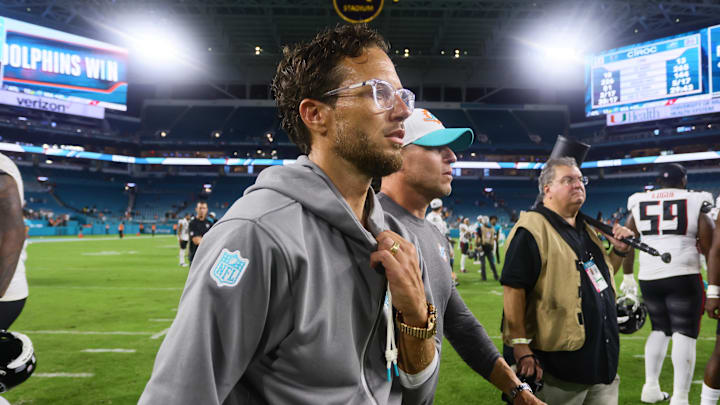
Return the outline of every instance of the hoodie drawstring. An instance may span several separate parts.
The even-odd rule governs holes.
[[[387,380],[392,381],[391,365],[393,365],[395,377],[399,376],[397,364],[398,351],[395,339],[395,335],[392,306],[392,296],[389,287],[389,283],[387,283],[386,292],[385,308],[384,309],[386,320],[386,348],[385,352],[387,375]]]

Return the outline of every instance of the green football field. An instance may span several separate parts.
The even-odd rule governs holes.
[[[188,270],[177,265],[177,242],[173,236],[148,237],[59,239],[48,241],[36,239],[29,245],[27,264],[30,296],[23,312],[12,328],[31,336],[38,358],[38,370],[30,380],[4,395],[13,404],[135,404],[149,377],[156,353],[166,330],[171,324]],[[439,383],[436,404],[500,404],[498,391],[466,366],[446,341],[444,346]],[[482,282],[477,271],[479,265],[470,264],[468,273],[460,274],[460,294],[499,346],[499,323],[502,305],[502,287],[495,281]],[[621,336],[620,379],[620,404],[640,404],[639,396],[644,377],[643,347],[649,328],[649,321],[639,333]],[[690,398],[692,404],[698,404],[704,367],[714,344],[715,322],[706,317],[698,340],[696,369]],[[672,391],[672,366],[668,350],[660,385],[666,391]]]

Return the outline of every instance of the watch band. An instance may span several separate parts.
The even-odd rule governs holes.
[[[532,390],[529,384],[523,382],[519,385],[513,388],[510,393],[510,398],[512,402],[521,391],[528,391],[532,392]]]
[[[513,346],[517,344],[530,344],[532,341],[532,339],[524,338],[513,338],[512,340],[511,338],[511,343]]]
[[[434,337],[437,331],[437,326],[436,319],[437,313],[434,305],[427,302],[428,310],[428,319],[426,328],[421,328],[408,325],[404,323],[400,311],[397,312],[395,320],[396,327],[404,334],[420,339],[428,339]]]

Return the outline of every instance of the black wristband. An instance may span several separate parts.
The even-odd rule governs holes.
[[[619,252],[613,245],[612,252],[618,256],[623,258],[626,257],[629,252],[627,252],[623,253]]]

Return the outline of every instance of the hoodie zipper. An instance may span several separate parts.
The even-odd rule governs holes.
[[[384,308],[384,297],[380,305],[380,309],[377,315],[374,323],[370,333],[367,338],[361,354],[361,380],[365,391],[368,396],[371,400],[374,405],[378,405],[376,400],[372,394],[366,379],[365,372],[365,360],[367,349],[377,327],[378,323],[381,318],[383,314]]]
[[[385,296],[383,295],[379,306],[379,310],[370,332],[366,340],[361,353],[360,369],[361,373],[361,382],[366,395],[370,398],[372,405],[378,405],[377,401],[372,394],[369,387],[365,374],[365,359],[368,347],[372,337],[374,335],[377,325],[383,314],[384,308],[384,302]],[[352,253],[353,251],[350,247],[349,242],[343,234],[342,238],[347,250],[348,254],[356,268],[360,270],[360,267]]]

